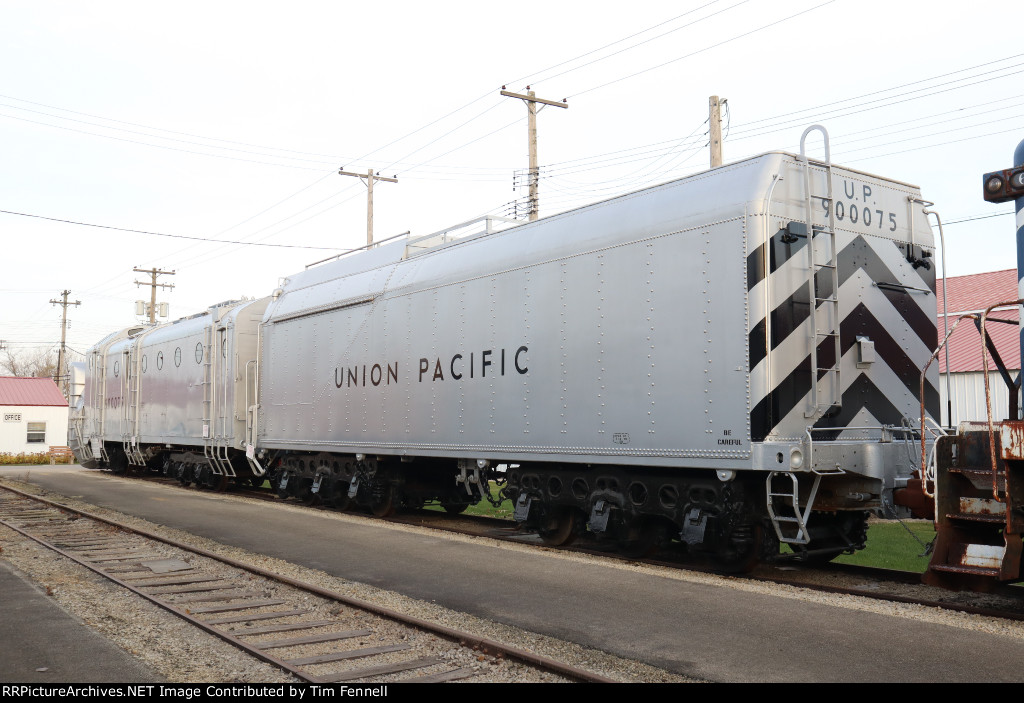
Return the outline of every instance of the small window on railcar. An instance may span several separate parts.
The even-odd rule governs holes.
[[[195,352],[195,356],[197,364],[202,362],[203,356],[203,346],[200,341],[196,346]]]
[[[162,370],[163,362],[163,354],[161,350],[157,355],[157,361],[156,359],[157,368],[158,370]]]
[[[174,359],[175,359],[175,366],[180,368],[181,358],[181,351],[180,347],[176,347]]]

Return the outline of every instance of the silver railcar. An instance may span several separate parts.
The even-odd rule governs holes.
[[[915,472],[909,447],[919,413],[919,370],[936,344],[934,246],[917,187],[777,151],[503,231],[450,240],[434,237],[392,242],[290,276],[265,312],[262,337],[257,446],[265,455],[283,457],[281,479],[319,488],[325,480],[342,500],[365,494],[382,514],[395,502],[420,503],[413,476],[477,496],[495,466],[503,466],[518,519],[535,524],[552,543],[567,540],[583,527],[632,542],[673,538],[718,553],[727,561],[745,561],[780,539],[809,555],[829,556],[863,544],[866,510],[893,511],[893,495]],[[937,374],[927,378],[927,410],[937,414]]]
[[[212,306],[208,311],[167,324],[129,328],[110,335],[87,352],[88,378],[80,407],[72,424],[79,461],[87,466],[102,462],[121,472],[131,465],[158,467],[185,480],[196,480],[205,485],[214,485],[236,475],[252,476],[245,454],[247,444],[251,444],[251,407],[255,402],[256,364],[258,328],[269,298],[255,301],[233,301]]]
[[[584,530],[641,547],[672,539],[740,567],[777,550],[780,540],[808,558],[827,558],[864,545],[867,511],[896,515],[899,490],[920,473],[913,460],[920,371],[937,342],[933,239],[915,186],[783,152],[773,152],[510,229],[452,238],[448,233],[388,242],[290,275],[270,299],[221,305],[176,323],[122,330],[89,350],[89,379],[73,425],[72,440],[80,461],[120,469],[141,464],[208,485],[222,485],[230,476],[269,478],[280,494],[368,505],[378,514],[435,500],[455,512],[490,495],[492,479],[516,505],[516,519],[535,527],[549,544],[563,543]],[[937,370],[925,379],[925,409],[938,416]]]

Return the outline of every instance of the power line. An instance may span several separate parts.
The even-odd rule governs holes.
[[[821,8],[837,0],[827,0],[815,6],[773,22],[761,26],[757,28],[684,55],[628,75],[592,87],[576,93],[567,97],[575,97],[607,87],[614,84],[660,68],[710,50],[738,40]]]
[[[37,124],[63,130],[125,142],[185,153],[223,159],[303,170],[310,170],[321,171],[317,168],[289,164],[275,163],[218,154],[203,152],[140,141],[112,135],[106,135],[38,121],[6,114],[0,113],[0,117]]]
[[[146,125],[73,110],[56,106],[31,101],[7,95],[0,95],[0,99],[12,100],[50,109],[84,116],[120,124],[124,124],[153,131],[159,131],[211,141],[219,141],[227,143],[267,150],[282,151],[313,156],[323,156],[335,160],[341,157],[335,155],[301,151],[276,147],[271,147],[184,132]],[[88,124],[93,124],[105,129],[122,129],[76,120]],[[14,106],[6,106],[21,110],[32,111],[25,108]],[[62,117],[58,115],[47,115],[60,119],[72,119]],[[146,135],[158,138],[167,138],[157,135]],[[133,133],[144,134],[130,130],[122,130]],[[46,115],[47,113],[31,111]]]
[[[844,148],[844,153],[852,153],[868,149],[877,148],[904,143],[917,139],[923,139],[946,134],[962,130],[989,126],[993,123],[987,120],[987,122],[971,124],[919,135],[906,137],[906,138],[888,142],[880,143],[849,149]],[[1016,115],[1008,119],[1016,119],[1024,116],[1024,115]]]
[[[288,159],[306,161],[323,164],[333,163],[342,157],[334,155],[321,155],[327,158],[318,158],[314,159],[305,157],[280,156],[231,147],[225,147],[182,139],[169,137],[116,127],[112,127],[87,121],[53,114],[12,105],[0,105],[0,107],[15,109],[33,113],[56,119],[69,121],[109,130],[114,130],[137,135],[209,148],[219,149],[274,158]],[[98,136],[109,136],[95,133],[89,133]],[[271,146],[266,150],[275,150]]]
[[[1024,73],[1023,69],[1014,72],[977,81],[965,85],[955,86],[920,95],[898,99],[894,99],[889,102],[881,102],[892,98],[879,99],[815,114],[767,126],[759,130],[742,130],[738,133],[746,135],[735,139],[744,139],[754,136],[761,136],[789,128],[795,123],[800,123],[810,120],[817,120],[830,115],[835,118],[846,117],[881,108],[895,105],[941,94]],[[910,92],[915,93],[968,79],[959,79],[936,86],[931,86]],[[1024,64],[1018,64],[1000,70],[1017,67]],[[852,109],[868,105],[862,109],[856,110]],[[850,112],[843,112],[843,110],[854,110]],[[753,132],[753,134],[745,134],[747,132]],[[834,113],[843,113],[838,115]]]
[[[964,218],[943,223],[946,226],[958,224],[967,222],[1011,215],[1015,215],[1015,211],[1008,211],[999,213],[977,216]]]
[[[742,0],[735,4],[689,23],[629,46],[607,55],[563,71],[551,76],[529,80],[534,84],[553,79],[594,64],[646,44],[724,13],[750,1]],[[589,52],[573,59],[568,60],[540,72],[543,73],[556,67],[563,65],[605,49],[609,47],[645,33],[705,8],[720,0],[715,0],[706,4],[658,24],[650,28],[641,31],[600,48]]]
[[[964,142],[965,141],[1008,133],[1021,131],[1019,127],[1015,127],[1009,129],[986,133],[940,143],[915,147],[909,149],[864,157],[857,159],[845,160],[849,163],[853,163],[872,158],[880,158],[930,148]]]
[[[604,168],[595,165],[604,163],[615,166],[640,160],[638,157],[649,155],[661,155],[679,146],[681,140],[671,139],[627,148],[559,162],[553,162],[542,167],[547,173],[541,177],[561,176],[565,174]],[[987,102],[936,113],[931,113],[924,117],[888,123],[863,130],[845,133],[832,141],[836,144],[846,144],[887,135],[878,135],[855,140],[847,139],[846,137],[903,125],[945,115],[973,110],[982,110],[995,104],[1024,97],[1024,95],[1015,95]],[[917,129],[955,121],[959,119],[964,119],[972,115],[965,115],[952,119],[935,122],[910,129]],[[1020,106],[1023,102],[995,109],[1002,110]],[[642,149],[651,149],[638,154],[632,153]],[[654,149],[668,144],[673,147]],[[562,170],[562,166],[576,164]],[[764,118],[770,120],[775,118]]]
[[[1024,54],[1017,54],[946,73],[879,90],[817,106],[813,108],[806,108],[779,115],[773,117],[763,118],[745,123],[747,126],[767,121],[771,121],[813,110],[821,109],[827,107],[884,93],[931,81],[998,63],[1022,57]]]
[[[4,210],[0,210],[0,213],[33,218],[68,224],[98,228],[140,234],[220,244],[229,244],[270,247],[338,251],[339,247],[323,247],[287,244],[275,244],[213,239],[191,236],[155,232],[82,222],[38,215]]]

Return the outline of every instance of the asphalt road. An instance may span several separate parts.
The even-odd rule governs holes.
[[[721,682],[986,682],[1023,680],[1024,641],[1009,637],[736,589],[726,585],[701,584],[567,559],[541,551],[499,549],[485,540],[473,543],[383,527],[369,518],[364,522],[338,521],[314,512],[283,510],[272,503],[253,505],[222,496],[115,478],[100,472],[32,466],[29,480],[50,490],[228,544],[258,552],[531,631],[586,645],[699,679]],[[25,468],[2,473],[26,474]]]
[[[0,631],[3,635],[0,647],[0,681],[30,684],[124,682],[131,683],[162,681],[161,677],[59,607],[56,602],[16,572],[7,564],[0,562]]]

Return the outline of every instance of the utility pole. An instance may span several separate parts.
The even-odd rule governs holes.
[[[723,160],[722,155],[721,106],[725,104],[727,100],[720,100],[718,96],[710,96],[709,100],[710,148],[710,166],[714,168],[722,165]]]
[[[63,309],[62,312],[62,323],[61,327],[62,331],[61,341],[56,372],[54,380],[61,388],[62,392],[66,398],[68,397],[67,378],[65,371],[66,330],[67,326],[67,309],[69,305],[78,306],[82,303],[78,301],[71,303],[67,300],[70,293],[69,289],[62,291],[62,300],[57,300],[51,299],[49,302],[54,305],[61,305]]]
[[[397,177],[389,178],[383,177],[379,175],[375,175],[373,170],[369,168],[367,174],[362,174],[344,171],[343,168],[339,170],[339,175],[355,176],[364,179],[368,189],[367,192],[367,249],[373,244],[373,184],[375,180],[378,180],[397,183]]]
[[[151,286],[151,300],[148,311],[150,323],[155,323],[157,310],[156,303],[156,291],[158,286],[167,289],[174,289],[174,284],[157,284],[157,275],[175,275],[176,271],[165,271],[154,268],[148,270],[135,267],[132,271],[142,273],[147,273],[151,275],[152,279],[150,283],[135,281],[137,286],[146,285]]]
[[[538,110],[537,103],[568,109],[566,98],[559,102],[537,98],[528,85],[526,95],[508,92],[503,85],[500,95],[523,100],[527,104],[528,115],[529,176],[530,180],[529,191],[529,221],[533,221],[539,218],[539,171],[537,149],[537,132],[536,117]]]

